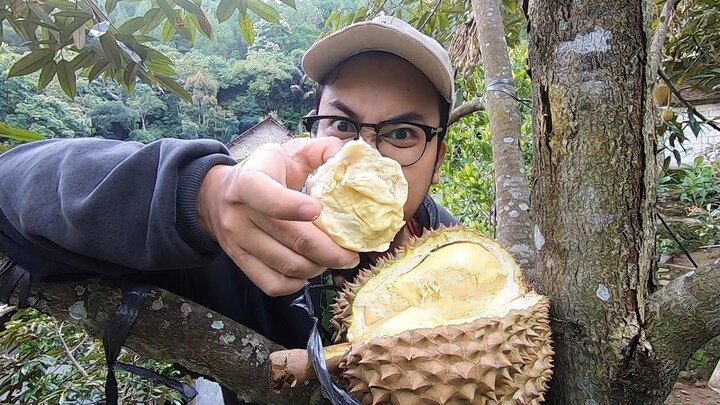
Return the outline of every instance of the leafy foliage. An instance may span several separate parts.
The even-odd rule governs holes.
[[[709,162],[701,155],[694,160],[692,164],[683,164],[681,168],[665,171],[658,183],[658,193],[662,201],[670,201],[677,200],[683,213],[676,212],[674,216],[681,216],[683,221],[678,221],[672,228],[686,248],[691,249],[720,243],[720,162]],[[672,253],[680,251],[679,246],[666,235],[663,228],[658,234],[657,247],[661,253]]]
[[[61,323],[33,309],[27,309],[16,312],[0,334],[0,396],[4,403],[77,403],[94,402],[104,398],[104,387],[106,371],[102,342],[91,338],[75,326]],[[118,388],[123,403],[178,404],[183,403],[181,395],[165,387],[123,372],[117,372]],[[169,365],[150,360],[141,360],[139,356],[123,348],[118,361],[153,369],[174,378],[179,378],[183,375]]]
[[[720,90],[720,35],[720,11],[715,1],[703,0],[689,0],[678,2],[676,13],[668,23],[668,36],[663,49],[664,58],[661,69],[669,77],[668,84],[681,93],[691,91],[700,93]],[[657,131],[662,137],[660,152],[670,151],[679,166],[682,162],[683,144],[686,140],[686,129],[697,138],[700,134],[704,123],[694,112],[690,102],[678,100],[677,94],[671,94],[670,89],[666,84],[662,83],[655,88],[656,101],[662,110]],[[704,117],[716,125],[720,124],[719,117]]]
[[[666,56],[665,69],[670,72],[671,78],[679,83],[688,82],[693,86],[708,90],[720,90],[720,13],[717,2],[713,0],[689,0],[679,2],[677,8],[677,17],[671,21],[669,36],[666,42],[664,52]]]
[[[25,100],[17,104],[14,113],[7,115],[5,119],[7,124],[20,128],[24,128],[49,138],[53,137],[60,138],[71,138],[91,135],[90,120],[81,113],[78,109],[53,97],[38,95],[32,95]]]
[[[23,2],[0,0],[0,28],[5,20],[14,32],[31,51],[15,62],[9,72],[10,77],[27,75],[39,71],[38,87],[42,89],[55,78],[68,96],[75,97],[77,84],[76,76],[78,72],[91,82],[96,78],[113,78],[127,90],[132,90],[138,80],[150,85],[158,85],[188,100],[189,96],[174,79],[176,73],[169,58],[148,45],[159,40],[149,34],[160,32],[163,41],[171,41],[176,35],[191,43],[195,41],[198,33],[208,38],[213,38],[213,21],[199,0],[154,0],[143,15],[133,17],[118,25],[110,18],[121,0],[106,0],[104,11],[93,1],[79,2],[68,0],[47,0],[43,2]],[[238,24],[246,40],[252,37],[249,33],[254,28],[248,19],[251,13],[270,23],[279,23],[280,15],[276,8],[260,0],[222,0],[217,4],[216,17],[220,23],[230,18],[237,11],[239,15]],[[284,0],[285,5],[295,8],[294,0]],[[4,37],[4,31],[0,29],[0,39]]]
[[[684,170],[679,173],[680,177],[677,185],[680,192],[680,200],[685,203],[690,204],[696,207],[701,207],[711,202],[720,203],[720,176],[716,173],[717,167],[706,163],[704,157],[700,156],[694,160],[692,165],[686,166]]]

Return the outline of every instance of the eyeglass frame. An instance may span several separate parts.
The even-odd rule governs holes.
[[[382,127],[391,124],[400,124],[411,125],[422,129],[425,134],[426,139],[425,146],[417,159],[411,163],[407,164],[401,164],[401,167],[411,166],[418,162],[424,154],[428,143],[437,135],[441,134],[446,129],[442,127],[434,127],[424,124],[415,122],[398,120],[387,120],[375,124],[371,123],[365,123],[359,122],[349,117],[332,115],[307,115],[301,120],[306,130],[313,136],[312,131],[312,126],[318,121],[325,119],[334,119],[347,121],[355,127],[356,133],[352,139],[357,141],[360,137],[360,133],[362,129],[367,127],[373,129],[375,133],[375,143],[379,146],[381,138],[379,134]]]

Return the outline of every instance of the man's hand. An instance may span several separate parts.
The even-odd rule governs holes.
[[[342,148],[342,142],[336,138],[327,138],[293,140],[282,145],[272,144],[262,146],[241,164],[234,166],[219,165],[212,168],[203,180],[198,197],[198,212],[203,231],[219,243],[222,248],[258,287],[271,296],[285,295],[300,290],[308,279],[319,275],[327,268],[353,268],[360,260],[356,253],[343,249],[311,222],[320,214],[321,206],[315,199],[298,191],[302,188],[308,175]]]

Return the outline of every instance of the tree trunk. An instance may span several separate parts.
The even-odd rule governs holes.
[[[521,122],[517,102],[514,98],[500,90],[492,90],[493,86],[511,92],[515,91],[500,7],[496,0],[472,0],[473,11],[477,20],[477,34],[482,54],[487,90],[484,98],[492,139],[493,159],[494,163],[498,240],[501,245],[511,252],[522,269],[526,279],[532,283],[536,282],[535,265],[535,254],[533,238],[533,226],[529,213],[529,188],[520,147]]]
[[[536,237],[540,292],[550,296],[556,354],[554,378],[546,402],[555,404],[637,404],[643,400],[629,394],[620,380],[637,351],[648,346],[644,331],[646,298],[650,292],[650,273],[654,251],[654,203],[655,199],[654,128],[645,116],[652,113],[649,94],[647,50],[650,4],[640,0],[622,1],[530,0],[528,9],[529,59],[533,82],[534,152],[532,211],[537,225]],[[636,382],[643,385],[645,378],[663,378],[662,386],[671,386],[675,375],[653,376],[651,370]]]

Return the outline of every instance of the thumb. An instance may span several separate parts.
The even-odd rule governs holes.
[[[326,162],[331,157],[335,155],[343,146],[343,142],[339,139],[335,137],[321,137],[323,138],[303,139],[296,139],[283,144],[290,158],[287,162],[287,172],[286,183],[289,188],[300,190],[305,183],[310,173]]]

